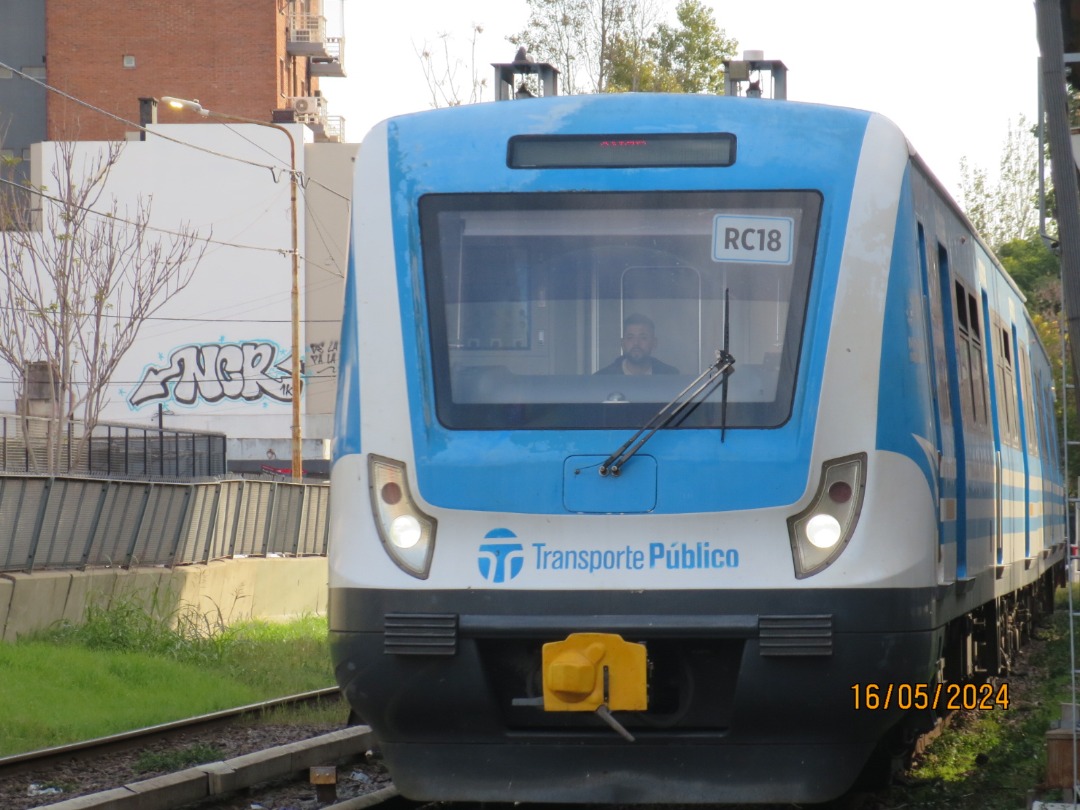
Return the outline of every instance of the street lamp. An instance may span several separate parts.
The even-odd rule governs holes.
[[[290,176],[292,259],[291,322],[292,450],[292,461],[291,474],[293,482],[302,480],[302,453],[300,409],[300,368],[301,362],[299,328],[299,269],[297,200],[298,174],[296,166],[296,148],[294,136],[283,125],[208,110],[197,101],[167,96],[163,96],[161,101],[178,110],[187,109],[207,117],[253,124],[278,130],[288,137],[290,145]]]

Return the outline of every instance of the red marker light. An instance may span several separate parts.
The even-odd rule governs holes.
[[[852,487],[847,482],[837,481],[830,486],[828,493],[830,499],[839,504],[845,503],[849,501],[852,495]]]

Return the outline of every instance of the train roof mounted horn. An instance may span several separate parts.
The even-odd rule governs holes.
[[[763,94],[761,73],[768,73],[771,80],[771,93],[765,96],[780,100],[786,99],[786,77],[787,69],[783,62],[778,60],[764,60],[764,51],[744,51],[742,60],[724,60],[725,74],[725,96],[744,96],[750,98],[761,98]]]
[[[500,101],[535,97],[538,94],[545,97],[558,95],[558,70],[549,63],[536,63],[527,54],[525,47],[519,47],[512,63],[492,63],[495,73],[495,100]],[[530,88],[525,76],[537,75],[537,86]]]

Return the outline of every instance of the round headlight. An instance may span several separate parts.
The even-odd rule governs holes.
[[[841,538],[841,526],[838,520],[830,515],[824,514],[818,514],[811,518],[806,525],[806,532],[807,538],[812,545],[821,549],[827,549],[833,547]]]
[[[420,523],[414,516],[405,514],[396,517],[391,521],[389,532],[391,540],[395,546],[404,549],[411,548],[417,544],[421,538],[422,530]]]

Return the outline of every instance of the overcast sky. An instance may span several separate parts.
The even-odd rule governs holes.
[[[1037,47],[1034,4],[1029,0],[912,0],[894,5],[858,0],[756,0],[741,3],[705,0],[728,37],[738,41],[740,50],[763,50],[766,59],[781,59],[788,68],[788,99],[863,108],[883,113],[897,123],[947,187],[958,194],[960,158],[995,172],[1010,125],[1023,115],[1030,124],[1037,118]],[[324,0],[331,34],[340,28],[344,2],[345,63],[348,79],[322,80],[331,115],[345,115],[347,139],[358,142],[375,123],[390,116],[430,108],[430,96],[417,51],[431,45],[441,47],[440,35],[447,34],[455,56],[468,65],[472,23],[483,25],[475,60],[491,85],[491,62],[511,61],[515,48],[505,38],[523,28],[528,18],[527,0],[397,0],[383,4],[365,0]],[[666,6],[673,20],[675,0],[656,0]]]

